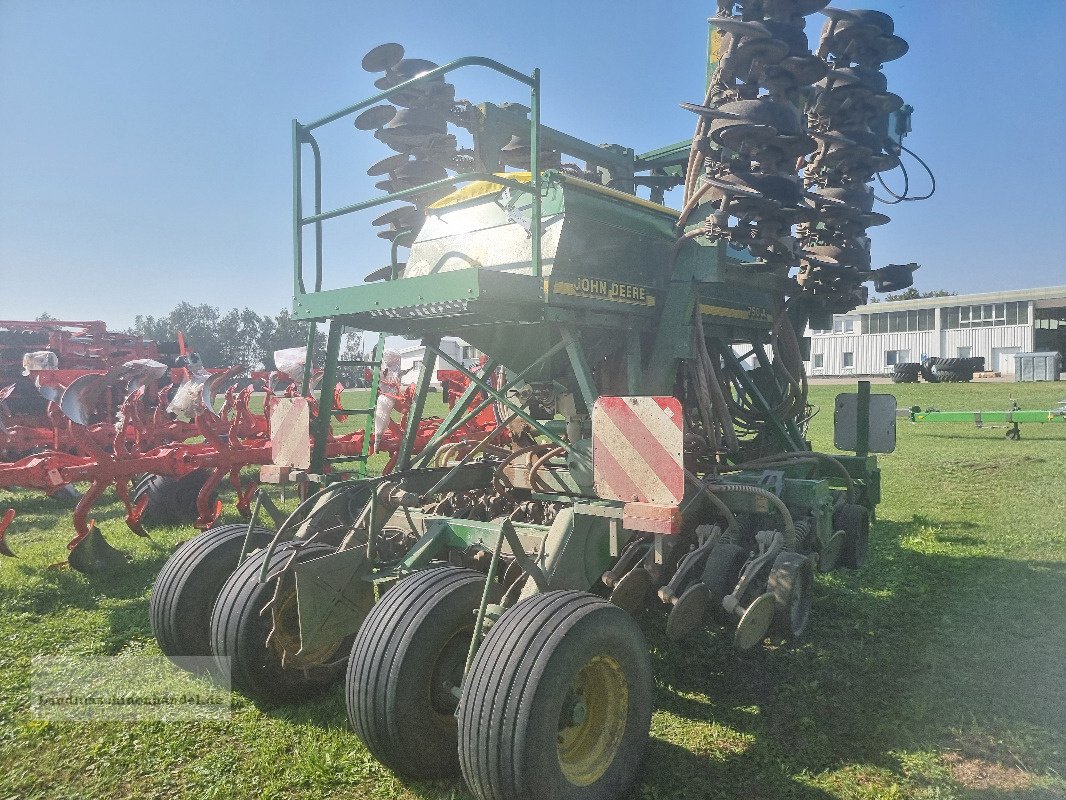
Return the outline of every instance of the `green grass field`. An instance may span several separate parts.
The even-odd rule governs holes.
[[[900,422],[898,450],[882,459],[884,494],[869,561],[859,573],[837,573],[819,580],[810,637],[793,648],[736,654],[725,637],[707,632],[679,647],[664,639],[661,613],[648,612],[643,623],[657,669],[657,710],[641,779],[633,798],[811,798],[1045,799],[1066,797],[1066,425],[1023,425],[1021,442],[1006,441],[1001,430],[958,425],[916,426]],[[261,710],[238,696],[231,721],[220,723],[48,723],[30,718],[29,660],[37,654],[157,653],[146,612],[153,577],[177,541],[190,537],[190,529],[155,530],[151,540],[138,540],[125,530],[118,504],[101,505],[98,517],[109,540],[135,556],[128,569],[92,577],[48,566],[65,554],[70,511],[30,493],[0,492],[0,506],[19,510],[8,539],[21,558],[0,562],[0,798],[192,797],[201,798],[468,798],[459,783],[405,784],[377,764],[348,729],[340,687],[314,704]],[[1048,408],[1066,396],[1066,383],[874,386],[874,392],[896,392],[900,406],[1003,410],[1013,394],[1024,408]],[[816,448],[832,452],[832,402],[840,386],[816,386],[811,400],[822,408],[809,430]]]

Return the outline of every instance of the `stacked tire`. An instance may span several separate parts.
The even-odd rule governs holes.
[[[920,373],[923,365],[916,363],[900,363],[895,365],[892,377],[893,383],[914,383],[918,382]]]
[[[936,357],[927,359],[922,364],[922,375],[928,382],[939,383],[949,383],[968,382],[972,380],[974,369],[974,360],[969,358],[941,358]]]

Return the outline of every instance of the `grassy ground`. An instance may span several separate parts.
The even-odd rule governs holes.
[[[820,580],[811,637],[795,648],[737,655],[723,637],[708,633],[680,648],[664,640],[660,614],[648,613],[643,622],[658,670],[658,709],[636,798],[901,798],[1046,799],[1066,797],[1066,426],[1024,426],[1021,442],[1005,441],[1003,431],[950,425],[916,427],[900,422],[898,452],[883,458],[884,494],[870,560],[858,574],[839,573]],[[9,537],[22,558],[0,564],[0,798],[120,797],[274,797],[467,798],[460,784],[404,784],[374,762],[347,727],[341,690],[304,706],[262,710],[237,697],[230,722],[191,724],[47,723],[31,719],[27,709],[29,659],[36,654],[157,653],[146,614],[151,582],[175,542],[189,536],[189,530],[157,530],[149,542],[125,534],[117,505],[101,506],[103,532],[135,556],[128,569],[91,578],[47,565],[60,557],[69,533],[69,512],[29,493],[0,493],[0,505],[20,511]],[[901,406],[996,410],[1005,408],[1012,393],[1025,408],[1049,407],[1066,395],[1064,384],[922,385],[874,388],[897,393]],[[841,387],[817,386],[811,397],[823,410],[810,427],[816,448],[830,450],[832,399]]]

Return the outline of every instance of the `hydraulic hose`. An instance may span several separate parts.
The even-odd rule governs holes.
[[[788,509],[781,499],[771,492],[762,488],[746,484],[728,483],[709,484],[701,482],[702,486],[710,493],[728,493],[749,494],[766,499],[778,512],[784,525],[785,548],[790,551],[794,550],[797,538],[796,528]]]

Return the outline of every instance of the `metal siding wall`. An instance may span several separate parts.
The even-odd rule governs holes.
[[[808,374],[813,376],[876,375],[891,373],[891,369],[884,364],[885,352],[891,350],[909,350],[909,360],[915,362],[926,356],[956,357],[958,347],[972,347],[972,356],[984,356],[988,370],[998,369],[993,362],[993,349],[1019,347],[1022,352],[1031,352],[1034,346],[1033,303],[1028,302],[1028,324],[1022,325],[978,327],[974,328],[899,333],[877,334],[835,334],[815,335],[809,330],[804,334],[811,337],[811,362],[806,362]],[[843,352],[854,352],[854,369],[843,369]],[[813,357],[820,353],[824,360],[822,369],[812,369]],[[936,325],[940,325],[940,308],[936,314]],[[855,320],[856,328],[861,324],[857,314]]]
[[[971,347],[973,356],[985,356],[987,369],[995,369],[992,357],[994,348],[1019,347],[1026,353],[1033,348],[1033,328],[1031,324],[1023,325],[886,334],[840,334],[812,336],[811,355],[822,354],[824,361],[822,370],[815,370],[807,363],[808,374],[813,376],[866,375],[888,374],[892,371],[884,363],[886,350],[909,350],[909,361],[918,362],[924,356],[956,357],[958,347]],[[843,352],[854,352],[855,369],[843,370]]]
[[[812,336],[811,355],[822,354],[824,358],[823,370],[819,371],[808,368],[811,375],[841,375],[850,374],[881,375],[892,371],[884,363],[886,350],[910,350],[908,358],[912,361],[919,361],[922,355],[937,355],[939,350],[938,344],[939,334],[935,331],[916,332],[887,334],[839,334],[819,336]],[[854,368],[845,372],[843,366],[843,352],[854,352]]]
[[[958,347],[971,347],[973,356],[984,356],[989,369],[995,369],[991,365],[992,348],[1013,347],[1021,347],[1023,352],[1031,350],[1033,339],[1033,326],[1029,325],[1019,325],[947,330],[943,332],[944,357],[956,357]]]

